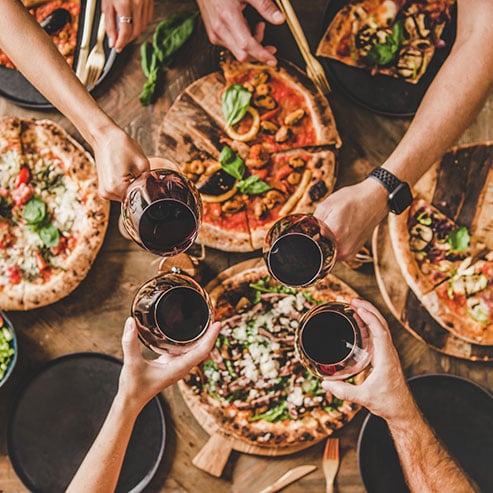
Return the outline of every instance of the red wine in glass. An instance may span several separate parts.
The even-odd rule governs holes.
[[[197,237],[201,216],[202,209],[200,196],[194,186],[187,178],[177,171],[169,169],[155,169],[143,174],[129,186],[125,197],[122,203],[122,218],[124,227],[132,239],[148,251],[161,256],[172,256],[185,251],[191,246]]]
[[[293,214],[282,218],[276,222],[267,234],[264,246],[264,257],[269,271],[273,277],[283,284],[295,287],[307,286],[328,273],[335,263],[336,253],[335,241],[331,232],[324,224],[312,215],[306,214]]]
[[[211,319],[212,309],[208,295],[198,283],[185,273],[175,271],[156,276],[144,284],[137,292],[132,303],[132,315],[136,321],[139,337],[144,344],[155,352],[160,353],[178,349],[182,346],[191,344],[199,339],[206,331]]]
[[[341,379],[348,378],[363,370],[369,363],[370,359],[369,342],[366,326],[360,326],[356,320],[354,311],[349,304],[341,302],[331,302],[316,306],[306,313],[301,320],[295,336],[295,348],[300,361],[315,375],[322,378],[335,379]]]

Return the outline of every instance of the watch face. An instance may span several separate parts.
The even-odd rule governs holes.
[[[409,185],[405,182],[401,182],[395,190],[389,194],[389,203],[391,212],[396,214],[400,214],[412,203],[413,197]]]

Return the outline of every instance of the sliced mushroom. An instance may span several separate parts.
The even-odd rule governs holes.
[[[412,251],[421,251],[425,249],[428,244],[432,241],[434,234],[432,228],[423,224],[417,223],[411,228],[410,233],[410,246]]]
[[[202,161],[197,159],[194,159],[184,165],[183,169],[185,173],[191,173],[196,175],[200,175],[204,173],[205,169],[205,167]]]
[[[269,135],[274,135],[280,127],[273,122],[266,120],[267,121],[262,121],[260,125],[262,132]]]
[[[265,195],[263,199],[262,200],[268,210],[272,209],[277,205],[283,202],[284,200],[284,196],[280,191],[276,190],[269,190]]]
[[[304,167],[306,164],[305,160],[302,157],[298,156],[293,156],[289,158],[288,163],[291,168],[298,170]]]
[[[431,31],[427,28],[426,23],[426,17],[424,13],[421,13],[414,18],[418,32],[420,38],[427,38],[429,35]]]
[[[291,137],[292,133],[292,132],[289,128],[285,126],[281,126],[277,132],[276,133],[274,138],[277,143],[283,143],[287,141]]]
[[[301,108],[298,109],[290,113],[286,116],[284,121],[285,125],[290,126],[296,125],[297,124],[302,120],[305,115],[305,111]]]
[[[269,110],[275,109],[277,107],[277,103],[273,97],[269,95],[255,95],[253,99],[253,103],[256,107],[264,109]]]

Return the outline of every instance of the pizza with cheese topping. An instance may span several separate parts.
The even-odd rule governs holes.
[[[311,287],[301,289],[286,288],[269,277],[264,265],[253,267],[225,279],[210,292],[215,305],[215,318],[222,321],[222,328],[210,358],[194,369],[180,386],[188,403],[203,407],[216,421],[220,429],[235,437],[259,446],[274,447],[290,447],[308,443],[315,443],[349,422],[359,409],[356,404],[333,397],[322,388],[320,379],[308,372],[295,355],[294,338],[301,316],[314,305],[332,300],[348,301],[358,296],[350,287],[331,274]],[[357,375],[356,382],[363,377]]]
[[[86,275],[103,241],[108,221],[109,204],[97,194],[97,173],[92,159],[78,144],[52,121],[5,117],[0,120],[0,308],[7,310],[26,310],[50,304],[69,294]]]

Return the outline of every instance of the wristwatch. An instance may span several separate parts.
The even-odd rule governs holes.
[[[378,181],[386,188],[389,193],[388,200],[390,211],[395,214],[400,214],[411,204],[413,197],[408,183],[400,181],[394,174],[383,168],[377,167],[370,172],[368,176]]]

